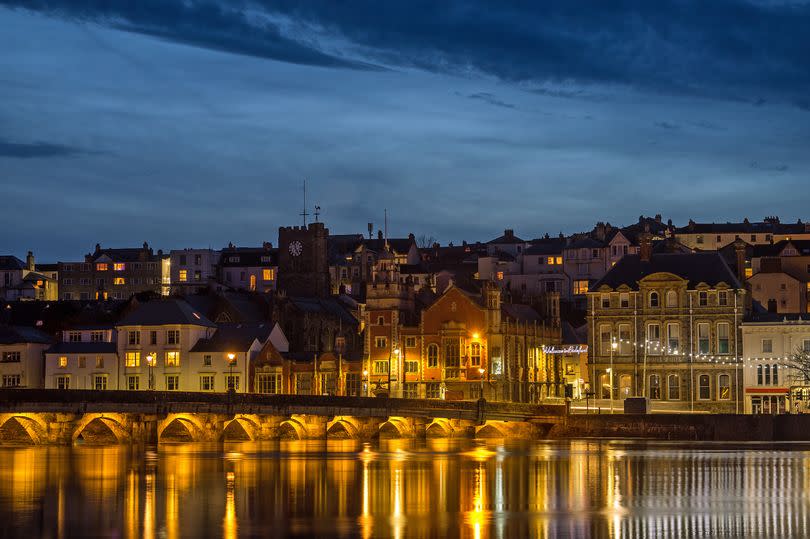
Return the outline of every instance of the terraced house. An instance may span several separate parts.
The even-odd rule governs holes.
[[[672,240],[660,243],[654,253],[649,233],[640,238],[640,253],[624,256],[588,293],[589,347],[589,366],[596,396],[602,399],[613,398],[620,410],[622,399],[631,396],[648,396],[654,409],[703,410],[717,412],[742,411],[742,373],[737,365],[742,355],[739,327],[747,311],[748,299],[741,281],[717,252],[683,253]]]

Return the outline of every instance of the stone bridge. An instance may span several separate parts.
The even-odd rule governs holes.
[[[542,438],[554,426],[565,421],[567,406],[552,404],[538,405],[480,401],[455,401],[385,398],[178,392],[3,389],[0,393],[0,444],[70,444],[79,441],[94,444],[179,442],[188,441],[236,441],[286,439],[371,439],[431,437],[483,437]]]

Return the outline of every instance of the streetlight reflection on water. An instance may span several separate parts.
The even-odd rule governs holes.
[[[207,446],[195,444],[163,445],[152,455],[129,447],[1,448],[0,456],[0,536],[49,537],[95,536],[142,537],[236,537],[240,536],[401,537],[457,536],[474,538],[547,537],[729,536],[802,537],[810,536],[810,515],[805,498],[810,478],[810,452],[766,447],[752,449],[707,447],[701,450],[670,444],[593,441],[525,444],[442,439],[382,441],[364,444],[350,440],[245,443]],[[14,523],[14,533],[9,533],[2,522]]]

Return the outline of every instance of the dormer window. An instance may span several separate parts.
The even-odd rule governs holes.
[[[708,292],[706,291],[700,291],[699,294],[699,306],[707,306],[708,304]]]
[[[654,292],[650,292],[649,297],[649,306],[654,308],[659,307],[660,303],[659,296],[658,292],[652,291]]]

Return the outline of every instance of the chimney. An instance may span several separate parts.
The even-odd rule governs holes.
[[[504,234],[505,237],[508,238],[512,238],[514,237],[514,233],[513,229],[505,229]]]
[[[736,256],[737,276],[741,283],[745,283],[746,279],[745,275],[746,255],[746,244],[743,240],[738,238],[734,242],[734,247]]]
[[[382,240],[383,238],[383,234],[382,230],[378,230],[377,236],[378,240]]]
[[[652,253],[652,236],[646,228],[645,231],[639,235],[639,254],[641,262],[650,262]]]
[[[26,259],[26,264],[28,271],[35,271],[35,259],[33,254],[32,251],[28,251]]]
[[[655,221],[659,224],[663,223],[662,222],[662,218],[661,214],[656,214],[655,217]]]
[[[368,224],[368,229],[369,239],[372,239],[373,233],[373,224],[374,223],[370,222]]]

